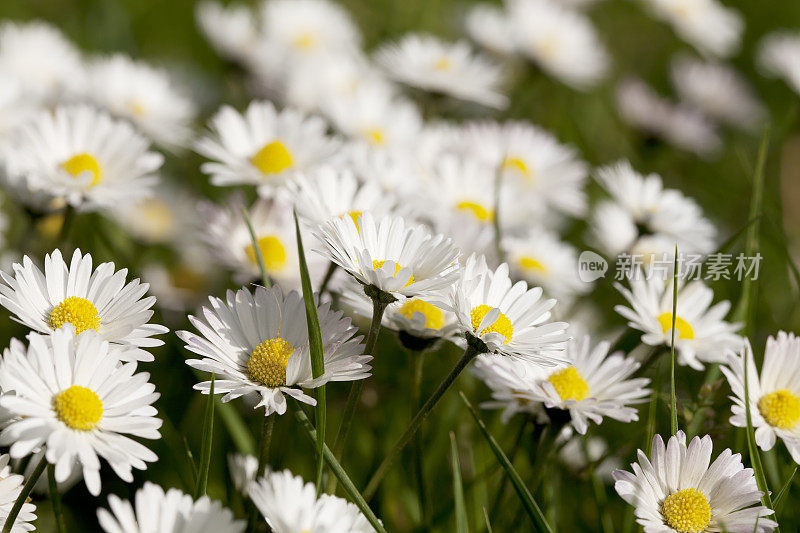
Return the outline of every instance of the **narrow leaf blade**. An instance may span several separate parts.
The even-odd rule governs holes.
[[[453,478],[453,484],[455,508],[456,529],[457,533],[469,533],[469,529],[461,474],[458,453],[458,449],[454,433],[450,431],[451,455]]]
[[[201,449],[200,467],[195,488],[195,499],[196,499],[206,494],[207,484],[210,465],[211,451],[213,439],[214,411],[214,397],[215,377],[212,373],[210,388],[206,405],[203,427],[203,441]]]

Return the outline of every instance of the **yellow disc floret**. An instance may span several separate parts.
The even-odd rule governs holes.
[[[246,365],[246,371],[248,378],[252,381],[271,388],[286,386],[286,371],[288,360],[294,351],[294,347],[286,341],[278,337],[263,341],[253,351]]]
[[[266,267],[268,271],[276,271],[281,269],[285,266],[287,258],[286,250],[283,244],[279,238],[275,236],[263,236],[258,239],[258,245]],[[245,248],[245,253],[249,261],[254,265],[258,265],[258,259],[253,244],[248,244]]]
[[[525,270],[529,270],[536,271],[542,273],[546,273],[547,269],[541,262],[534,258],[530,256],[524,256],[519,258],[518,263],[521,268]]]
[[[422,300],[416,299],[410,299],[405,302],[399,310],[401,315],[409,319],[413,318],[414,313],[422,313],[425,317],[425,328],[432,329],[440,330],[444,325],[444,314],[442,310],[431,304]]]
[[[589,396],[590,389],[582,374],[573,366],[568,367],[554,372],[548,377],[548,381],[552,384],[559,395],[562,401],[571,400],[581,401]]]
[[[704,531],[711,522],[711,507],[708,499],[703,493],[694,488],[681,490],[667,497],[661,505],[661,511],[665,524],[680,533],[698,533]]]
[[[796,394],[786,389],[782,389],[765,395],[758,401],[758,407],[761,414],[764,418],[771,426],[783,429],[793,429],[800,421],[800,397]]]
[[[272,141],[264,146],[252,156],[251,163],[263,173],[268,175],[280,173],[293,165],[293,159],[291,154],[283,143],[279,141]]]
[[[52,405],[58,419],[72,429],[83,431],[89,431],[96,426],[103,414],[103,406],[102,402],[96,393],[90,389],[79,385],[74,385],[54,395]]]
[[[379,260],[373,260],[373,270],[382,268],[386,260],[377,261]],[[398,272],[402,269],[402,266],[396,263],[395,264],[395,271],[393,276],[396,276]],[[414,282],[414,277],[412,274],[408,281],[403,288],[407,287],[409,285]]]
[[[91,173],[91,179],[88,185],[93,186],[97,184],[101,181],[101,169],[99,163],[94,157],[87,153],[80,153],[63,162],[61,166],[64,170],[73,176],[77,177],[87,172]]]
[[[467,201],[460,201],[456,207],[460,210],[466,211],[472,214],[478,221],[489,222],[494,219],[494,214],[493,210],[485,208],[485,207],[475,202]]]
[[[513,325],[506,315],[500,312],[499,316],[495,322],[488,326],[477,334],[484,335],[493,332],[497,333],[505,337],[503,344],[505,344],[512,340],[513,334]],[[471,322],[473,333],[477,331],[487,313],[493,309],[491,306],[483,304],[472,309],[470,315]]]
[[[694,334],[692,326],[685,320],[678,315],[675,319],[676,339],[694,339]],[[672,313],[668,312],[660,315],[657,319],[661,326],[663,333],[667,333],[672,327],[672,321],[673,317]]]
[[[521,175],[527,180],[533,180],[533,174],[524,160],[518,157],[513,157],[509,156],[504,159],[502,164],[505,169],[509,169],[515,171]]]
[[[441,71],[448,71],[453,68],[453,64],[449,57],[445,56],[441,56],[434,64],[434,69]]]
[[[53,329],[58,329],[67,323],[72,324],[78,334],[88,330],[98,330],[101,323],[100,317],[98,311],[92,302],[85,298],[74,296],[70,296],[64,300],[52,309],[47,318],[48,325]]]
[[[385,134],[383,130],[379,128],[370,128],[365,131],[364,134],[367,139],[372,145],[379,146],[385,145],[386,141]]]

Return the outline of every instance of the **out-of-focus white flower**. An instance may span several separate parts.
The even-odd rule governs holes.
[[[672,62],[671,75],[673,85],[682,99],[717,120],[736,126],[748,129],[752,129],[758,126],[764,118],[765,112],[764,108],[754,95],[746,79],[730,66],[715,62],[706,62],[686,56],[680,56]]]
[[[497,108],[506,106],[507,99],[500,91],[503,75],[500,67],[487,58],[474,52],[466,42],[446,43],[431,35],[409,34],[398,42],[385,45],[376,52],[376,60],[388,73],[390,77],[409,86],[432,92],[445,94],[461,100],[470,101]]]
[[[492,53],[500,55],[509,55],[516,51],[515,42],[511,33],[511,23],[505,10],[495,5],[486,3],[476,3],[469,9],[464,22],[466,31],[469,37],[478,44]]]
[[[23,86],[21,83],[10,77],[4,78],[0,87],[0,141],[4,141],[17,127],[33,116],[38,109],[38,105],[34,102],[25,94]],[[0,166],[2,163],[2,155],[0,155]]]
[[[800,94],[800,32],[778,31],[769,34],[760,41],[757,61],[759,68],[767,74],[783,78],[786,82],[796,93]]]
[[[590,20],[583,14],[553,0],[510,0],[507,7],[512,34],[518,50],[548,73],[567,85],[577,89],[586,89],[596,84],[606,73],[609,63],[609,57],[598,37]]]
[[[25,479],[22,475],[12,473],[9,466],[9,454],[0,455],[0,526],[5,526],[10,512],[21,492]],[[36,520],[36,505],[27,501],[22,507],[11,529],[11,533],[26,533],[35,529],[35,526],[30,523]]]
[[[244,455],[236,453],[232,453],[227,456],[228,467],[235,489],[240,492],[246,495],[250,485],[256,478],[266,474],[266,467],[264,472],[258,474],[258,458],[252,455]]]
[[[558,452],[559,457],[564,464],[574,471],[582,471],[591,465],[594,474],[607,483],[613,483],[613,471],[619,469],[621,462],[618,457],[608,454],[608,444],[600,437],[593,437],[575,436],[568,439]]]
[[[536,363],[522,359],[507,357],[495,354],[483,354],[477,357],[472,367],[472,373],[481,380],[491,389],[492,400],[481,403],[480,407],[490,409],[502,409],[501,419],[505,424],[515,415],[521,413],[532,415],[535,419],[544,418],[543,404],[532,400],[525,394],[537,380],[545,378],[551,370]]]
[[[703,54],[721,57],[729,57],[739,50],[744,29],[744,22],[738,11],[727,7],[715,0],[644,0],[656,17],[671,25],[678,36],[693,46]]]
[[[199,27],[216,51],[226,58],[240,62],[247,63],[259,41],[260,36],[253,11],[247,6],[240,4],[231,4],[225,5],[219,2],[211,0],[205,0],[197,4],[195,11],[196,20]]]

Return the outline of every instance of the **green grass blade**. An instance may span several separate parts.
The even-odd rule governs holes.
[[[312,369],[312,374],[315,379],[323,375],[325,371],[324,364],[323,345],[317,310],[305,255],[300,228],[296,212],[294,216],[302,289],[308,327],[309,345]],[[321,437],[317,439],[317,451],[318,455],[316,481],[317,495],[319,496],[323,486],[322,481],[324,462],[323,448],[326,434],[326,387],[323,385],[315,389],[316,406],[315,413],[316,432]]]
[[[474,408],[463,393],[459,392],[462,400],[470,412],[478,427],[484,437],[495,455],[499,463],[502,465],[511,481],[526,511],[536,525],[537,529],[542,532],[549,533],[553,532],[540,508],[534,498],[509,460],[476,412]]]
[[[214,395],[215,377],[212,373],[210,388],[207,401],[203,425],[203,441],[201,449],[200,463],[194,497],[196,499],[206,494],[211,455],[211,451],[213,440],[214,410]]]
[[[792,472],[780,490],[777,494],[773,502],[775,507],[776,514],[782,503],[783,499],[787,496],[795,476],[798,470],[798,466],[795,466]]]
[[[770,493],[768,487],[760,455],[757,448],[754,435],[754,431],[752,423],[749,396],[748,360],[750,359],[750,350],[748,347],[744,354],[744,399],[746,415],[746,429],[748,450],[758,487],[763,494],[761,500],[763,505],[770,509],[774,509]]]
[[[261,275],[262,283],[265,287],[271,287],[271,283],[265,264],[264,258],[255,233],[249,214],[244,207],[241,212],[251,238],[251,242]]]
[[[450,432],[451,455],[455,509],[456,533],[469,533],[468,519],[464,497],[464,491],[463,487],[458,454],[458,449],[454,433]]]
[[[219,416],[222,421],[229,436],[232,440],[238,452],[243,455],[256,455],[256,445],[249,428],[234,404],[230,403],[222,403],[219,397],[215,397],[215,416]],[[192,369],[193,373],[198,379],[202,380],[203,372]]]
[[[671,425],[671,434],[674,435],[678,432],[678,425],[677,402],[675,382],[676,361],[675,358],[675,330],[677,315],[678,281],[678,249],[676,244],[675,250],[673,270],[673,297],[672,308],[671,353],[670,395]]]
[[[492,527],[489,518],[488,513],[486,507],[483,507],[482,510],[483,510],[483,514],[485,521],[486,529],[487,533],[493,533]]]

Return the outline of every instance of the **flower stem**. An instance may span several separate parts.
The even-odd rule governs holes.
[[[454,367],[420,409],[404,432],[381,463],[370,480],[364,492],[364,497],[369,501],[374,495],[383,478],[386,474],[393,461],[400,452],[409,442],[427,416],[471,360],[481,353],[488,351],[484,343],[475,337],[468,337],[468,346],[464,353]]]
[[[332,261],[331,261],[319,289],[319,294],[322,295],[327,289],[329,283],[337,269],[338,265]]]
[[[413,464],[422,518],[422,524],[426,529],[430,529],[430,511],[426,494],[426,488],[423,464],[423,454],[422,431],[415,433],[412,444],[414,457]],[[421,406],[421,391],[424,366],[425,351],[414,351],[410,353],[414,359],[414,372],[412,378],[411,396],[412,416]]]
[[[275,417],[271,415],[265,416],[262,425],[259,441],[258,464],[257,470],[255,475],[256,479],[263,474],[268,462],[269,453],[274,425]],[[252,532],[256,531],[259,512],[255,505],[251,505],[248,520],[247,531]]]
[[[75,208],[71,204],[67,204],[64,210],[62,224],[57,237],[57,245],[60,246],[66,244],[74,218],[75,212]]]
[[[60,495],[55,477],[55,465],[49,464],[47,468],[48,484],[52,507],[56,524],[56,531],[59,533],[66,533],[66,527],[64,521],[62,504]]]
[[[8,515],[1,533],[10,533],[18,515],[36,483],[40,477],[48,463],[46,458],[46,454],[43,454],[41,459],[28,479],[23,486],[22,489]]]

